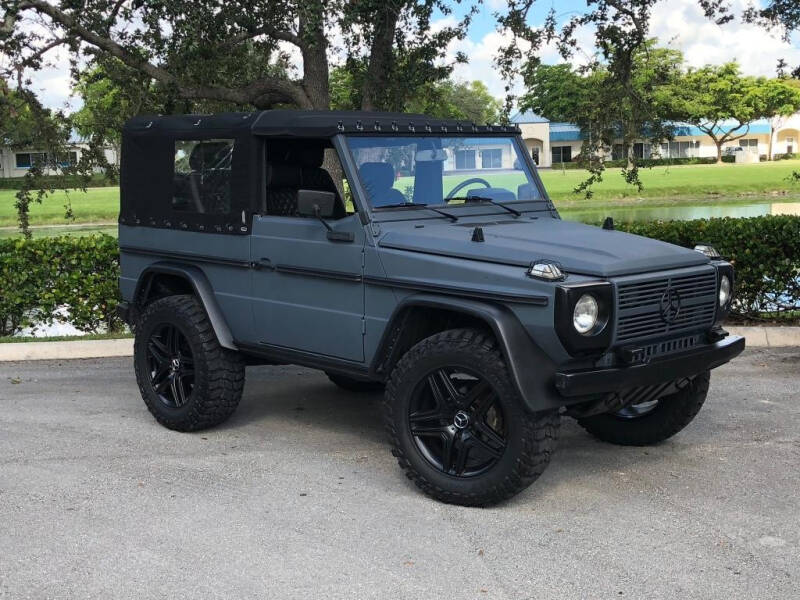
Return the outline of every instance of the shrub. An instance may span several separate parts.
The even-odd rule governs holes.
[[[0,240],[0,336],[12,335],[22,328],[37,322],[52,323],[54,311],[62,305],[68,308],[67,321],[84,332],[118,331],[123,325],[114,312],[119,300],[118,282],[119,260],[117,239],[106,235],[82,237],[60,237],[29,240]],[[761,317],[765,311],[776,313],[800,310],[800,216],[764,216],[751,218],[629,223],[617,223],[617,229],[691,248],[698,242],[711,243],[736,266],[736,314],[747,317]]]
[[[43,186],[51,185],[55,188],[60,188],[65,186],[68,188],[80,188],[85,185],[87,187],[109,187],[119,185],[119,182],[106,177],[100,174],[94,174],[88,182],[82,182],[80,176],[46,176],[42,177]],[[8,178],[0,178],[0,189],[13,190],[18,190],[23,187],[24,177],[10,177]]]
[[[114,312],[118,301],[119,254],[117,240],[107,234],[83,237],[58,237],[29,240],[12,239],[0,241],[0,336],[12,335],[27,326],[37,323],[51,324],[57,307],[65,307],[68,312],[64,319],[81,331],[96,332],[103,330],[116,331],[123,325]]]
[[[647,159],[637,159],[637,167],[644,168],[662,166],[712,164],[716,163],[716,157],[690,157],[686,158],[669,158]],[[584,169],[587,165],[582,161],[576,159],[575,161],[566,163],[553,163],[552,168],[558,170],[563,168],[568,170],[575,169]],[[623,168],[627,166],[627,162],[624,158],[620,160],[608,160],[604,162],[604,168]],[[735,156],[725,155],[722,158],[723,162],[730,163],[735,162]],[[762,161],[766,158],[762,156]]]
[[[742,317],[757,318],[765,312],[778,313],[800,310],[800,217],[787,215],[746,218],[727,218],[703,220],[631,223],[617,225],[618,229],[691,248],[697,243],[704,242],[710,243],[736,266],[736,299],[735,312]]]

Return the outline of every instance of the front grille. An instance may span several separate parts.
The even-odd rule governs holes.
[[[716,270],[709,268],[699,272],[663,278],[634,281],[624,281],[617,284],[617,317],[616,338],[618,343],[643,338],[694,331],[709,327],[713,324],[717,301],[716,283]],[[680,302],[680,308],[670,323],[661,315],[662,299],[670,286],[676,292]]]
[[[691,349],[700,343],[700,334],[695,334],[665,341],[649,344],[644,347],[644,356],[648,359],[671,354]]]

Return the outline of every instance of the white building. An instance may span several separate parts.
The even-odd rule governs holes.
[[[578,126],[568,123],[553,123],[529,111],[513,115],[511,120],[520,126],[526,146],[537,163],[542,167],[549,167],[565,162],[571,162],[580,153],[583,142],[583,136]],[[675,136],[673,141],[663,143],[654,149],[648,141],[635,142],[633,150],[636,158],[681,158],[698,157],[717,158],[717,149],[712,139],[696,127],[688,124],[678,123],[675,127]],[[800,113],[787,117],[774,119],[772,125],[772,157],[800,152]],[[741,152],[735,148],[764,157],[768,156],[771,126],[767,119],[751,122],[745,137],[723,144],[723,152]],[[605,158],[610,159],[624,158],[621,139]],[[729,123],[720,124],[721,134],[734,126]],[[744,130],[734,133],[739,136]]]
[[[35,147],[14,149],[0,147],[0,178],[24,177],[31,167],[38,163],[49,163],[47,154],[40,149]],[[88,149],[88,144],[78,140],[70,141],[69,148],[58,162],[62,167],[77,163],[82,153]],[[106,159],[110,164],[118,164],[117,152],[109,146],[104,151]],[[54,169],[47,169],[48,174],[55,174]]]

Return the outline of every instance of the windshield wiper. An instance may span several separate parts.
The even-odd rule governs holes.
[[[471,201],[485,202],[501,208],[514,215],[515,218],[519,217],[523,214],[515,209],[505,204],[496,201],[490,198],[486,197],[473,195],[468,197],[458,197],[448,199],[450,200],[463,200],[468,203]]]
[[[376,208],[424,208],[435,212],[449,219],[453,222],[459,221],[456,215],[431,207],[424,203],[411,203],[407,202],[405,203],[400,203],[385,205]]]

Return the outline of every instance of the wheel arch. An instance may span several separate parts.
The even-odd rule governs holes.
[[[426,337],[450,328],[474,325],[486,327],[492,332],[503,355],[513,382],[528,409],[532,411],[546,410],[561,406],[563,402],[554,385],[555,364],[528,334],[514,313],[504,306],[472,299],[420,294],[407,297],[398,304],[391,317],[371,363],[370,372],[372,378],[385,380],[400,357],[411,347]]]
[[[198,266],[169,262],[156,262],[144,269],[139,277],[134,294],[134,305],[139,312],[147,304],[152,301],[169,295],[184,294],[191,294],[198,298],[208,317],[218,341],[222,347],[233,350],[238,350],[227,322],[214,294],[213,289],[205,273]]]

